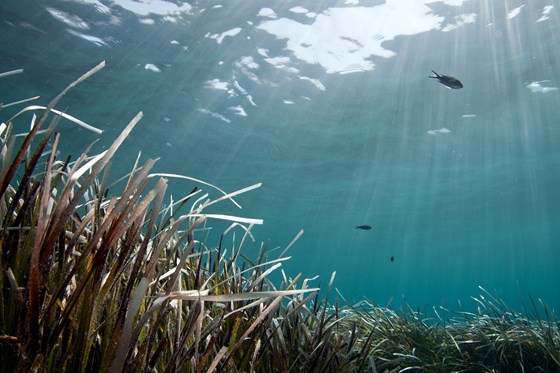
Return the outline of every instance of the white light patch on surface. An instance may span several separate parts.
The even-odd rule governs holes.
[[[170,2],[162,0],[112,0],[111,3],[119,6],[140,16],[156,15],[165,16],[180,16],[184,14],[190,14],[192,10],[192,6],[188,3],[184,3],[180,5]]]
[[[218,44],[222,44],[223,40],[227,37],[231,37],[235,36],[241,32],[243,28],[237,27],[230,30],[224,32],[220,34],[207,34],[206,36],[212,39],[215,39]]]
[[[326,88],[319,80],[303,76],[300,76],[299,79],[308,81],[321,91],[326,91]]]
[[[516,8],[515,8],[509,12],[508,11],[507,17],[508,19],[512,19],[520,14],[521,10],[525,5],[526,4],[522,4],[522,5]]]
[[[233,106],[228,108],[229,110],[233,112],[233,114],[240,116],[244,116],[244,117],[248,116],[246,112],[243,107],[239,105],[240,106]]]
[[[277,57],[273,57],[265,58],[265,61],[270,64],[279,69],[285,70],[293,73],[297,73],[300,71],[299,70],[290,66],[290,62],[291,62],[290,58],[285,56],[281,56]]]
[[[201,113],[206,114],[207,114],[214,118],[218,119],[227,123],[231,123],[231,120],[218,113],[213,112],[209,110],[201,108],[196,109]]]
[[[463,113],[462,118],[473,118],[477,116],[474,114],[464,114]]]
[[[149,71],[152,71],[158,73],[162,71],[155,65],[153,64],[149,63],[145,65],[144,68],[145,69]]]
[[[230,83],[221,81],[218,79],[213,79],[205,82],[205,87],[207,88],[221,90],[228,91],[229,89],[229,84]]]
[[[431,135],[446,134],[451,132],[450,130],[444,127],[443,127],[440,129],[430,130],[426,132]]]
[[[542,84],[550,82],[550,80],[544,80],[542,81],[535,81],[528,84],[525,86],[529,89],[534,93],[548,93],[552,91],[557,91],[558,89],[557,87],[545,86]]]
[[[98,0],[74,0],[74,2],[93,6],[98,11],[105,14],[109,14],[111,13],[111,9],[107,6],[103,4]]]
[[[281,56],[279,57],[270,57],[265,59],[265,61],[273,65],[278,66],[283,66],[287,65],[290,61],[290,58],[286,56]]]
[[[237,80],[234,79],[233,84],[235,89],[243,95],[247,95],[248,93],[245,89],[241,87]]]
[[[273,18],[277,18],[277,16],[275,12],[270,8],[262,8],[258,13],[257,15],[260,17]]]
[[[104,46],[108,47],[109,45],[102,39],[98,37],[91,35],[83,34],[71,29],[66,30],[73,35],[93,43],[97,45],[98,46]]]
[[[297,58],[311,64],[320,64],[329,73],[339,73],[372,70],[375,65],[371,60],[371,56],[377,56],[387,58],[394,56],[395,52],[381,47],[384,41],[392,40],[397,36],[418,34],[427,31],[440,29],[444,18],[435,14],[424,2],[415,1],[387,0],[387,3],[371,7],[357,7],[329,8],[317,16],[312,24],[305,24],[286,18],[264,21],[256,27],[288,42],[286,48],[294,53]]]
[[[146,25],[154,25],[156,21],[150,18],[141,18],[140,20],[139,18],[139,23]]]
[[[162,20],[166,22],[168,22],[177,23],[179,19],[178,17],[175,17],[167,15],[167,16],[162,17]]]
[[[253,100],[252,96],[243,88],[241,86],[235,78],[234,76],[233,85],[234,87],[236,91],[237,91],[242,95],[246,97],[248,101],[251,105],[256,107],[257,106]]]
[[[554,8],[554,6],[552,5],[547,5],[549,6],[544,6],[541,16],[536,22],[541,22],[546,20],[549,19],[549,15],[552,11]]]
[[[269,57],[268,50],[268,49],[263,48],[259,48],[257,51],[258,54],[264,57]]]
[[[257,106],[255,102],[254,103],[252,96],[250,95],[245,96],[247,97],[247,99],[251,105],[256,107]]]
[[[308,9],[305,8],[300,6],[295,6],[297,7],[290,8],[289,11],[298,14],[305,14],[309,12]]]
[[[62,11],[50,7],[46,7],[46,9],[56,20],[60,21],[73,28],[84,30],[89,30],[90,28],[89,24],[82,19],[78,16]]]
[[[89,5],[94,7],[96,11],[108,15],[110,18],[108,24],[120,24],[122,10],[115,7],[117,7],[133,13],[140,17],[161,16],[161,20],[165,22],[171,22],[175,23],[184,16],[192,14],[193,8],[190,4],[184,2],[179,4],[166,0],[107,0],[104,5],[100,0],[65,0],[81,4]],[[139,19],[139,23],[151,25],[156,22],[147,18],[145,19]]]
[[[260,67],[259,64],[254,61],[253,57],[249,56],[243,56],[239,61],[239,63],[249,68],[250,69],[257,69]]]
[[[241,59],[235,62],[234,65],[238,70],[240,72],[248,78],[258,84],[262,84],[258,76],[246,65],[245,66],[246,60],[243,59],[245,58],[241,58]]]

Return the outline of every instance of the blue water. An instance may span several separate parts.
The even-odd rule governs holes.
[[[480,294],[479,285],[519,310],[531,295],[560,310],[560,36],[560,9],[553,1],[305,1],[271,2],[266,9],[261,1],[190,2],[106,0],[29,1],[3,0],[0,4],[0,72],[23,68],[25,73],[0,79],[0,102],[6,103],[38,94],[43,105],[70,82],[104,59],[108,67],[74,90],[59,104],[60,109],[106,131],[100,136],[63,121],[60,125],[63,150],[76,155],[98,138],[94,152],[105,148],[140,109],[146,116],[127,140],[112,169],[116,176],[128,172],[140,150],[143,159],[159,157],[157,171],[187,175],[210,182],[230,192],[262,181],[263,187],[237,198],[243,210],[225,202],[213,211],[265,220],[252,230],[257,241],[245,247],[246,256],[256,256],[263,240],[279,254],[302,228],[305,233],[288,252],[293,258],[282,267],[289,276],[320,277],[312,282],[326,286],[333,271],[337,272],[334,285],[350,302],[367,298],[379,304],[398,306],[405,299],[414,309],[436,306],[471,309],[477,305],[469,298]],[[465,88],[452,91],[427,76],[433,70],[459,78]],[[176,199],[187,194],[195,184],[171,179],[170,191]],[[216,241],[225,224],[215,221],[210,240]],[[373,228],[367,231],[353,229],[365,223]]]

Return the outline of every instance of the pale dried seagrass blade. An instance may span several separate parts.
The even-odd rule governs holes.
[[[15,69],[17,70],[13,70],[2,73],[0,73],[0,78],[2,78],[13,75],[21,73],[25,72],[24,71],[23,69]]]
[[[4,195],[5,191],[15,174],[34,137],[51,110],[66,93],[72,88],[100,70],[105,66],[105,61],[102,62],[73,82],[49,103],[45,111],[25,139],[14,159],[10,167],[0,182],[0,197]],[[8,123],[12,121],[17,115],[8,120]]]
[[[12,102],[8,104],[0,104],[0,109],[2,109],[13,106],[32,101],[36,100],[40,98],[40,96],[36,96],[16,101]]]
[[[157,177],[155,176],[163,177],[183,179],[189,180],[198,183],[208,186],[209,186],[217,190],[224,195],[225,198],[227,198],[239,208],[243,208],[234,200],[230,197],[227,197],[230,195],[224,191],[220,188],[214,185],[204,181],[191,177],[182,175],[166,173],[155,173],[150,175],[150,177]],[[260,184],[256,184],[259,185],[256,187],[260,187]]]
[[[55,114],[59,115],[64,118],[88,130],[98,134],[102,134],[103,132],[102,130],[88,124],[81,120],[70,115],[55,109],[51,108],[50,111]],[[37,110],[49,110],[49,108],[47,107],[37,105],[34,105],[23,108],[25,109],[20,110],[17,114],[13,116],[11,120],[25,112]],[[33,99],[29,99],[15,103],[9,104],[14,105],[21,102],[25,102],[36,98],[31,98]]]

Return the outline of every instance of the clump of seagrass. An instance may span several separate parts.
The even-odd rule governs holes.
[[[301,274],[292,279],[282,273],[284,281],[276,287],[268,278],[287,258],[284,254],[295,240],[275,259],[270,259],[265,246],[260,246],[258,258],[251,260],[241,252],[242,246],[253,240],[252,225],[263,223],[258,219],[204,213],[206,207],[224,201],[237,204],[233,197],[261,186],[257,184],[232,193],[226,193],[211,185],[185,176],[151,173],[155,160],[148,160],[142,166],[134,165],[119,196],[110,195],[107,181],[109,161],[143,115],[138,113],[109,148],[100,154],[89,157],[90,147],[75,161],[57,159],[59,135],[53,131],[62,117],[99,134],[98,129],[55,109],[56,103],[73,87],[105,66],[101,63],[68,87],[47,106],[28,106],[0,125],[1,150],[0,179],[0,352],[1,371],[59,372],[232,371],[359,371],[368,368],[367,349],[355,350],[356,341],[345,341],[338,329],[339,315],[327,312],[328,304],[317,299],[317,288],[309,288],[307,279],[297,288]],[[163,204],[168,178],[183,179],[191,184],[193,192],[168,206]],[[205,242],[208,219],[230,220],[231,226],[223,233],[218,247],[208,247]],[[34,115],[29,133],[16,134],[24,112],[41,111],[38,120]],[[200,188],[207,188],[220,196],[212,198]],[[17,105],[37,97],[2,106]],[[4,77],[21,71],[0,74]],[[46,125],[48,116],[54,118]]]
[[[442,318],[434,308],[435,318],[426,318],[409,307],[399,313],[387,308],[377,306],[365,301],[353,307],[346,308],[342,311],[344,328],[352,331],[360,341],[356,345],[366,344],[371,347],[371,357],[374,361],[378,371],[401,372],[405,371],[434,372],[560,372],[560,321],[542,301],[540,309],[532,303],[532,312],[518,313],[511,309],[502,301],[494,297],[481,287],[484,294],[477,298],[472,298],[478,306],[477,313],[443,310],[452,314],[452,318]]]

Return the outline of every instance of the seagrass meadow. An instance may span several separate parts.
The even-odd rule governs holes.
[[[105,67],[104,61],[69,85],[46,106],[22,106],[38,97],[3,105],[24,107],[14,116],[2,119],[0,130],[2,145],[0,177],[0,284],[0,369],[4,372],[453,372],[560,372],[560,323],[553,311],[540,301],[531,300],[519,313],[482,288],[480,297],[473,298],[478,312],[434,308],[432,317],[406,306],[397,310],[364,301],[352,305],[335,291],[335,273],[322,291],[311,286],[303,273],[292,276],[282,270],[288,249],[296,243],[298,236],[278,254],[252,235],[252,226],[264,223],[259,219],[205,212],[210,205],[228,203],[238,205],[234,197],[261,187],[260,183],[228,193],[211,184],[186,176],[156,173],[157,160],[137,158],[129,173],[114,181],[108,179],[111,160],[143,114],[136,115],[106,151],[92,155],[88,147],[74,160],[61,154],[56,124],[63,119],[95,131],[93,127],[55,108],[68,91]],[[167,179],[176,177],[192,183],[190,193],[170,203],[165,203]],[[217,246],[206,245],[205,233],[217,219],[229,222]],[[258,246],[256,258],[246,255],[246,246]],[[21,132],[28,124],[30,111],[39,115],[32,117],[29,132]],[[23,72],[19,70],[0,74],[0,78]],[[281,273],[276,284],[271,278],[272,273]]]

